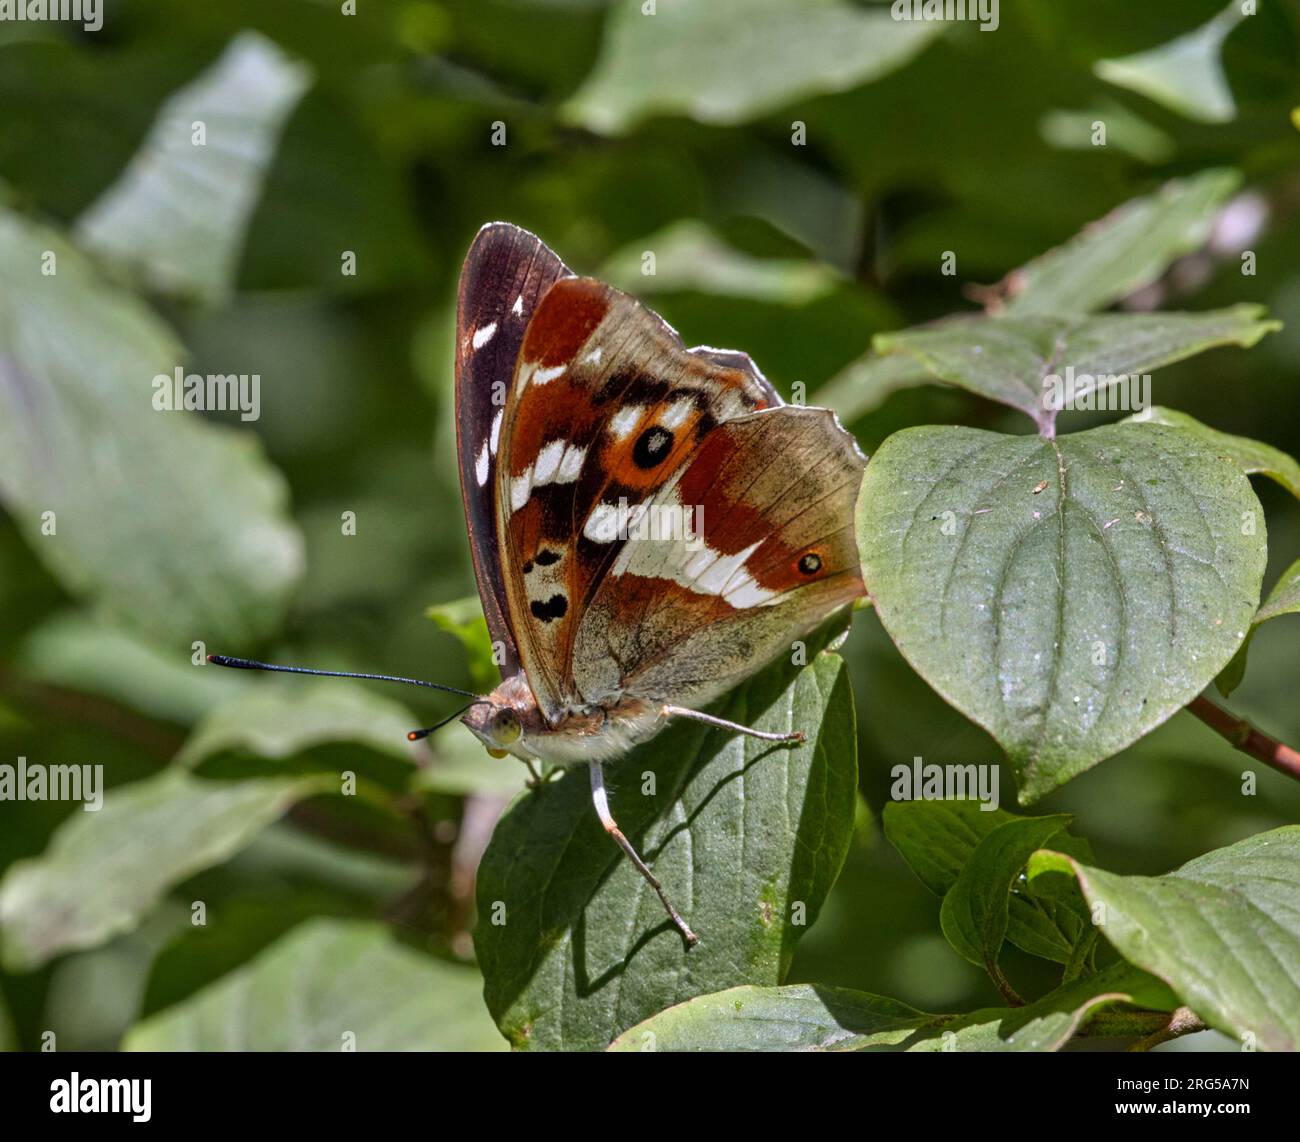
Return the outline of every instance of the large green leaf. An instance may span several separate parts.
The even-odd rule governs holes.
[[[0,919],[5,963],[17,968],[32,968],[65,951],[93,946],[116,934],[132,929],[168,888],[196,872],[225,860],[292,804],[320,788],[312,779],[215,782],[200,780],[176,769],[156,777],[106,792],[99,812],[76,812],[59,828],[43,855],[13,864],[0,884]]]
[[[884,627],[906,658],[944,698],[991,733],[1007,751],[1020,777],[1020,799],[1027,804],[1133,742],[1187,704],[1234,655],[1255,613],[1266,554],[1261,507],[1241,469],[1190,432],[1158,425],[1116,424],[1060,438],[1012,437],[961,427],[910,428],[887,439],[868,465],[859,502],[859,538],[866,581]]]
[[[998,957],[1008,930],[1011,892],[1031,854],[1067,826],[1071,819],[1067,814],[1008,821],[989,832],[978,844],[953,885],[944,897],[940,917],[943,932],[955,950],[970,962],[989,971],[994,978],[999,978]]]
[[[1097,917],[1099,930],[1128,961],[1159,977],[1206,1023],[1236,1037],[1251,1035],[1260,1048],[1283,1051],[1300,1050],[1300,826],[1288,826],[1267,832],[1199,857],[1162,877],[1119,876],[1052,853],[1033,859],[1030,878],[1055,870],[1068,860]]]
[[[209,425],[193,412],[155,410],[153,378],[179,367],[184,353],[164,324],[137,300],[104,284],[82,255],[53,231],[0,209],[0,495],[36,554],[72,594],[91,597],[127,623],[186,650],[196,638],[245,645],[277,627],[302,565],[302,537],[287,517],[284,480],[265,461],[255,437]]]
[[[1171,998],[1157,982],[1123,962],[1088,978],[1068,984],[1023,1007],[983,1009],[922,1030],[904,1049],[919,1052],[964,1051],[995,1052],[1037,1052],[1058,1050],[1085,1028],[1089,1020],[1104,1008],[1118,1004],[1130,1004],[1163,1011],[1172,1010]]]
[[[143,146],[120,177],[78,220],[76,235],[82,245],[151,290],[220,302],[231,290],[248,222],[256,205],[283,124],[310,83],[309,71],[288,59],[274,43],[254,31],[239,34],[208,70],[164,103]],[[203,130],[201,143],[194,133]]]
[[[610,1051],[727,1051],[856,1050],[897,1044],[936,1018],[893,999],[818,983],[778,987],[741,986],[689,999],[653,1016],[620,1035],[610,1046]]]
[[[690,951],[667,920],[655,895],[604,833],[591,807],[587,772],[581,767],[518,800],[499,823],[479,869],[476,947],[485,978],[485,998],[504,1035],[519,1048],[603,1048],[628,1027],[684,999],[744,984],[777,986],[787,970],[795,942],[815,918],[845,858],[853,823],[856,783],[856,741],[850,690],[840,658],[821,652],[800,672],[775,663],[734,692],[717,710],[721,716],[769,731],[804,730],[809,741],[798,748],[774,745],[681,721],[609,768],[613,812],[701,940]],[[657,784],[655,796],[641,795],[651,772]]]
[[[924,885],[941,898],[951,890],[984,839],[1003,826],[1026,819],[972,800],[890,801],[883,810],[884,834]],[[1029,894],[1018,884],[1013,886],[1008,902],[1007,939],[1026,952],[1063,964],[1068,963],[1083,929],[1078,907]],[[1057,832],[1053,844],[1083,859],[1092,858],[1087,841]]]
[[[482,1006],[478,975],[470,968],[443,963],[396,942],[382,924],[319,919],[305,922],[246,965],[197,994],[135,1026],[127,1035],[122,1048],[133,1051],[477,1051],[499,1049],[503,1046]]]
[[[1218,209],[1241,182],[1239,173],[1229,170],[1207,170],[1185,180],[1171,181],[1154,194],[1132,199],[1092,224],[1070,240],[1012,272],[1002,284],[1009,297],[1005,312],[1015,316],[1085,313],[1105,308],[1159,277],[1174,259],[1199,248],[1207,241],[1215,225]]]
[[[1017,409],[1031,417],[1045,435],[1053,435],[1059,410],[1049,398],[1055,390],[1044,384],[1049,377],[1067,378],[1067,367],[1073,370],[1076,407],[1085,407],[1091,394],[1094,405],[1116,387],[1115,378],[1140,375],[1214,347],[1226,345],[1251,346],[1280,324],[1263,318],[1263,307],[1245,304],[1202,313],[1113,314],[1088,317],[1015,317],[877,335],[872,346],[880,353],[905,353],[922,364],[938,379]]]
[[[684,114],[706,123],[737,124],[809,95],[845,90],[871,81],[903,65],[945,27],[940,21],[894,21],[886,8],[861,8],[842,0],[805,0],[795,7],[783,0],[657,0],[653,14],[644,13],[642,0],[617,0],[608,18],[601,54],[593,71],[562,110],[567,118],[599,133],[620,134],[647,117],[659,114]]]

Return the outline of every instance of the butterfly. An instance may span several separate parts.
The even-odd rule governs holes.
[[[689,947],[698,939],[619,826],[610,808],[603,768],[680,717],[771,742],[798,743],[806,735],[763,732],[710,714],[704,709],[865,592],[855,542],[854,511],[865,459],[831,411],[786,404],[746,353],[685,345],[665,321],[634,298],[596,279],[575,275],[538,237],[510,223],[484,225],[471,244],[460,278],[456,332],[455,409],[458,466],[475,577],[502,684],[460,712],[462,722],[494,756],[514,755],[537,777],[534,762],[589,766],[593,806],[604,828],[655,891]],[[226,665],[268,666],[217,656]]]

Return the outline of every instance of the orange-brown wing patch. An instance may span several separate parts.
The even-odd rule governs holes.
[[[541,708],[553,719],[580,699],[572,682],[570,660],[573,636],[587,602],[622,543],[622,522],[679,471],[717,424],[781,401],[742,354],[686,350],[671,328],[629,296],[591,279],[567,278],[556,282],[542,299],[525,335],[505,412],[498,475],[499,529],[512,615],[519,631],[520,655]]]
[[[659,491],[646,514],[678,512],[694,526],[678,535],[645,531],[624,545],[583,618],[574,647],[574,676],[585,699],[596,702],[613,692],[679,704],[705,704],[765,664],[841,606],[864,594],[854,532],[854,509],[865,461],[851,438],[827,410],[786,407],[742,417],[715,428],[680,475]]]

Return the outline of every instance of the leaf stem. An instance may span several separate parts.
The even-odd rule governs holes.
[[[1135,1039],[1148,1036],[1166,1029],[1170,1019],[1170,1014],[1141,1010],[1101,1010],[1088,1021],[1080,1032],[1081,1037],[1112,1039]]]
[[[1130,1045],[1126,1050],[1132,1052],[1145,1052],[1162,1043],[1178,1037],[1205,1029],[1205,1024],[1188,1007],[1181,1007],[1171,1013],[1166,1023],[1151,1034]]]
[[[1251,723],[1223,709],[1201,694],[1185,708],[1236,748],[1296,780],[1300,780],[1300,751],[1273,738],[1254,727]]]
[[[1068,962],[1064,966],[1061,983],[1069,983],[1082,976],[1090,954],[1097,941],[1098,931],[1097,927],[1089,927],[1072,948]]]
[[[993,959],[988,959],[986,963],[986,969],[992,981],[1009,1005],[1015,1007],[1025,1006],[1025,1001],[1015,990],[1001,969],[999,964]]]

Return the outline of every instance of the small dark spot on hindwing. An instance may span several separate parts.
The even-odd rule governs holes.
[[[634,463],[643,470],[653,468],[663,461],[671,451],[674,440],[674,433],[660,425],[652,425],[639,436],[634,445],[632,455]]]
[[[808,552],[802,556],[798,565],[799,571],[805,575],[809,576],[814,575],[821,569],[822,563],[821,557],[816,552]]]

